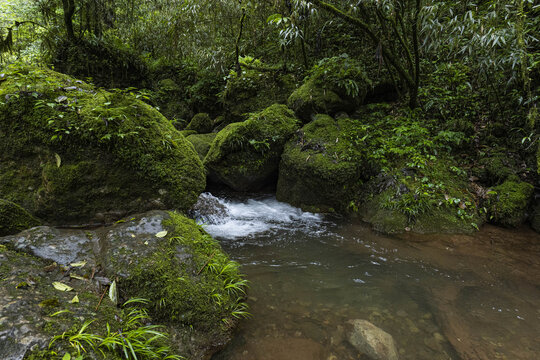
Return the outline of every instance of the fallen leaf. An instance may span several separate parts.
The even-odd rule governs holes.
[[[51,284],[55,287],[54,288],[60,291],[66,291],[66,292],[74,290],[73,289],[73,288],[67,285],[60,282],[54,282]]]
[[[85,278],[81,276],[76,274],[70,273],[70,277],[73,278],[80,280],[84,280],[82,281],[86,280]]]
[[[158,232],[155,236],[159,238],[162,238],[166,236],[168,232],[165,230],[163,231]]]
[[[109,290],[109,297],[114,304],[117,305],[118,301],[118,297],[117,290],[116,281],[114,280],[111,284]]]
[[[150,243],[147,241],[145,241],[144,244],[147,245]]]
[[[78,295],[75,295],[71,301],[70,302],[70,303],[75,304],[75,303],[79,303],[79,300]]]
[[[87,263],[87,261],[81,261],[79,262],[71,263],[70,266],[75,267],[84,267]]]
[[[28,283],[23,281],[16,285],[16,289],[20,289],[20,288],[24,289],[29,287],[29,284]]]

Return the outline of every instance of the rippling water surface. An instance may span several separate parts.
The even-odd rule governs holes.
[[[219,240],[232,258],[241,263],[251,283],[248,301],[252,318],[243,321],[233,342],[213,359],[279,360],[358,359],[360,354],[346,341],[344,325],[350,319],[365,319],[393,335],[402,359],[539,359],[540,349],[540,236],[527,229],[510,231],[493,227],[485,227],[475,236],[453,235],[410,235],[399,238],[378,235],[364,225],[304,212],[267,196],[244,198],[216,197],[203,193],[203,200],[218,204],[220,211],[197,214],[207,231]]]

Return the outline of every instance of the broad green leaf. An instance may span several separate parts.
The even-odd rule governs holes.
[[[75,295],[70,302],[70,303],[75,304],[75,303],[79,303],[79,300],[78,295]]]
[[[66,291],[66,292],[74,290],[73,289],[73,288],[67,285],[60,282],[54,282],[51,284],[55,287],[54,288],[60,291]]]
[[[62,360],[71,360],[71,356],[70,353],[66,353],[63,357]]]

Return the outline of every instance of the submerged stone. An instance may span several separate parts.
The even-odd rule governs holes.
[[[55,224],[90,222],[104,222],[119,218],[125,214],[159,208],[189,209],[205,186],[205,176],[202,164],[192,147],[158,111],[133,97],[96,89],[76,79],[45,69],[17,66],[13,65],[6,70],[5,79],[0,86],[0,196],[21,205],[33,215]]]
[[[349,343],[355,347],[361,354],[365,354],[372,360],[398,360],[398,352],[392,336],[386,332],[366,320],[356,319],[347,322],[349,328],[347,332],[347,336]]]

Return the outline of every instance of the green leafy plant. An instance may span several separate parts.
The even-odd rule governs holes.
[[[66,332],[60,335],[54,336],[49,345],[49,349],[58,341],[66,341],[76,352],[79,356],[91,350],[102,355],[104,359],[108,359],[108,354],[116,354],[128,360],[159,359],[165,359],[178,360],[183,358],[173,354],[170,346],[166,345],[167,334],[161,331],[162,327],[157,325],[148,325],[150,318],[146,309],[141,306],[149,302],[144,299],[133,298],[125,302],[121,320],[122,328],[114,329],[107,322],[104,336],[89,331],[89,327],[93,324],[95,320],[86,320],[78,330],[71,332]]]

